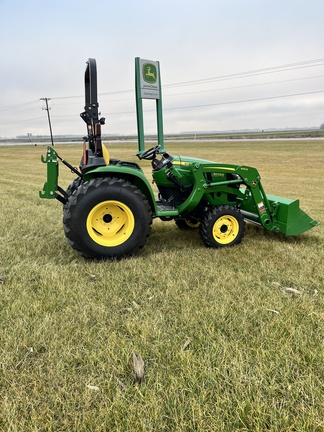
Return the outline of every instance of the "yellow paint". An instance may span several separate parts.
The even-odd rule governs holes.
[[[101,246],[110,247],[118,246],[128,240],[133,232],[135,224],[134,215],[128,206],[121,202],[112,200],[104,201],[98,204],[89,212],[86,223],[87,232],[93,241]]]
[[[172,164],[177,165],[189,166],[191,164],[188,162],[176,161],[172,161]]]
[[[216,242],[222,244],[228,244],[235,240],[239,232],[239,224],[237,220],[234,216],[228,215],[224,215],[217,219],[213,227],[213,236]]]
[[[217,166],[219,167],[208,167],[208,169],[223,170],[236,171],[236,169],[231,167],[221,167]]]

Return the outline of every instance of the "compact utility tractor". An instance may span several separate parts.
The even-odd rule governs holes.
[[[84,138],[83,154],[78,170],[60,157],[53,147],[48,147],[46,157],[41,159],[47,166],[47,180],[40,194],[40,198],[57,199],[63,204],[63,225],[66,238],[74,250],[85,258],[101,259],[108,258],[120,258],[133,255],[144,246],[150,234],[152,219],[159,218],[163,221],[174,220],[179,229],[198,229],[202,240],[207,247],[216,249],[235,245],[241,242],[245,231],[245,220],[261,225],[267,230],[288,235],[298,235],[319,224],[299,209],[299,201],[265,194],[257,169],[248,166],[218,163],[193,157],[173,156],[165,151],[163,142],[147,150],[139,136],[139,144],[138,159],[151,161],[153,181],[158,190],[158,199],[154,194],[150,183],[137,163],[110,158],[108,151],[101,141],[101,127],[105,122],[105,118],[99,118],[97,95],[97,72],[95,59],[88,59],[85,75],[85,109],[80,115],[87,125],[88,136]],[[160,97],[153,93],[159,70],[154,62],[143,61],[138,71],[143,74],[146,90],[155,98]],[[58,185],[59,161],[69,167],[77,176],[65,191]],[[137,90],[137,103],[140,97]]]

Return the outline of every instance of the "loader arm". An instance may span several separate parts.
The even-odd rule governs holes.
[[[245,172],[244,181],[246,188],[244,194],[244,198],[241,204],[241,211],[246,220],[258,223],[268,230],[282,233],[286,235],[298,235],[320,224],[311,218],[299,208],[299,200],[292,200],[288,198],[280,197],[272,195],[267,195],[264,190],[261,182],[261,178],[258,172],[255,168],[245,167],[240,167],[237,172],[242,176]]]
[[[257,169],[250,167],[244,166],[216,164],[196,163],[192,168],[195,184],[193,191],[186,202],[179,207],[180,214],[185,210],[190,212],[197,204],[204,194],[219,193],[224,192],[226,187],[233,185],[242,185],[245,187],[235,191],[231,190],[233,194],[236,193],[237,197],[237,205],[247,212],[255,214],[255,220],[268,230],[277,231],[281,231],[276,223],[275,212],[276,209],[272,207],[265,193],[261,183],[261,178]],[[206,173],[233,174],[237,176],[237,179],[211,182],[206,182]],[[220,204],[226,204],[225,202]]]
[[[286,235],[298,235],[320,224],[311,218],[299,208],[299,200],[293,200],[266,194],[261,182],[261,177],[257,169],[252,167],[227,164],[221,164],[198,159],[174,157],[173,164],[176,168],[170,168],[176,176],[178,169],[184,174],[184,169],[190,170],[194,183],[192,191],[188,197],[178,208],[179,215],[185,216],[194,210],[204,196],[211,206],[226,205],[234,205],[238,207],[247,221],[259,224],[269,231],[280,232]],[[230,204],[228,195],[232,196]],[[181,173],[178,177],[181,181]]]

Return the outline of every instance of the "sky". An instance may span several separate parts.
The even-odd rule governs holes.
[[[324,121],[324,0],[118,0],[99,0],[95,1],[75,0],[0,0],[0,137],[14,137],[22,135],[49,135],[47,115],[41,98],[49,98],[53,135],[86,135],[86,126],[79,115],[84,110],[84,72],[88,58],[95,58],[97,62],[99,110],[106,121],[102,134],[136,134],[135,77],[135,57],[160,61],[164,134],[198,131],[222,131],[227,130],[319,127]],[[144,100],[145,133],[156,133],[155,101]]]

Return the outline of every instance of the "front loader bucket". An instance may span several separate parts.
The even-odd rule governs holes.
[[[287,198],[279,197],[271,195],[267,195],[267,198],[271,207],[275,206],[277,208],[276,217],[276,225],[279,229],[280,232],[286,235],[299,235],[312,228],[320,224],[316,221],[315,221],[299,208],[299,200],[292,200]]]

